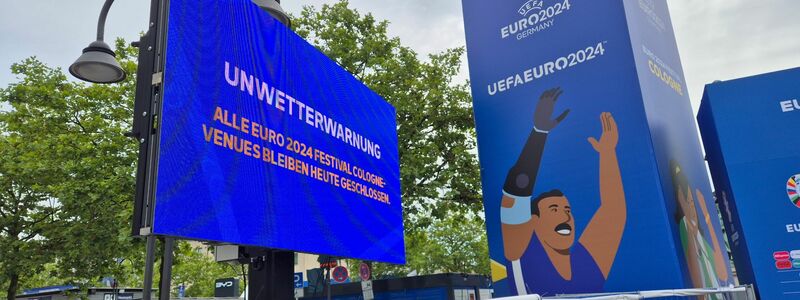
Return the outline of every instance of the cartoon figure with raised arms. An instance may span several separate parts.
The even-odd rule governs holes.
[[[599,179],[601,204],[576,243],[575,238],[576,229],[571,207],[566,195],[559,190],[555,189],[531,198],[548,136],[568,114],[569,110],[551,120],[555,104],[562,93],[560,87],[543,92],[534,112],[534,127],[518,159],[506,177],[501,204],[501,227],[505,255],[511,265],[510,284],[519,296],[533,293],[544,295],[596,292],[601,291],[612,267],[626,224],[626,200],[616,152],[619,135],[616,122],[609,112],[601,113],[602,134],[599,140],[589,136],[588,142],[599,155]],[[580,180],[581,176],[577,175],[575,180]],[[575,209],[581,209],[579,204]]]
[[[732,284],[727,266],[727,253],[723,252],[712,223],[705,198],[699,189],[693,190],[685,173],[676,161],[671,161],[670,166],[672,174],[673,186],[678,206],[675,217],[678,224],[682,247],[687,263],[688,269],[693,286],[697,288],[710,287],[716,288]],[[700,227],[700,222],[705,223],[710,236],[708,240]],[[723,299],[717,295],[712,295],[707,298],[699,295],[696,299]],[[698,205],[704,218],[700,221],[698,214]]]

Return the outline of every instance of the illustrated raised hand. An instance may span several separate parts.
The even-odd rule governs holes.
[[[615,151],[619,138],[618,130],[617,125],[612,115],[608,112],[603,112],[600,117],[602,125],[602,134],[599,141],[593,137],[589,137],[588,140],[592,146],[597,152],[601,153],[612,153]]]
[[[539,131],[548,132],[555,128],[560,122],[564,120],[570,111],[569,109],[566,110],[554,119],[551,119],[554,110],[555,104],[558,99],[563,92],[560,88],[555,88],[546,91],[541,95],[534,114],[534,126]]]
[[[696,191],[696,197],[698,202],[699,202],[701,210],[702,213],[706,223],[710,224],[710,216],[707,208],[706,205],[705,199],[702,193],[698,188]]]
[[[701,208],[705,223],[708,227],[711,242],[713,250],[714,264],[714,269],[717,276],[720,281],[724,282],[728,281],[729,275],[727,265],[727,256],[723,255],[723,251],[715,232],[706,204],[705,199],[702,193],[699,189],[696,189],[696,196]]]

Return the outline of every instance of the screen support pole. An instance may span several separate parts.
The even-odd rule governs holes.
[[[327,300],[331,300],[332,295],[331,294],[331,287],[332,289],[331,282],[331,269],[330,265],[325,269],[327,269],[325,283],[326,288],[327,286]]]
[[[154,235],[149,235],[146,239],[146,252],[145,263],[144,282],[142,296],[142,300],[151,300],[152,290],[153,276],[153,272],[155,260],[155,243],[156,239]]]
[[[173,261],[173,254],[175,239],[171,237],[165,237],[163,240],[164,246],[164,250],[162,260],[160,283],[159,292],[159,300],[169,300],[171,292],[171,276]]]
[[[248,300],[290,300],[294,299],[294,252],[289,251],[269,250],[248,247],[245,251],[250,259],[247,283],[248,281]]]
[[[135,101],[134,105],[133,130],[128,135],[136,139],[139,143],[139,153],[136,177],[136,186],[132,227],[132,236],[137,237],[143,236],[146,240],[145,273],[144,271],[142,300],[152,300],[152,291],[155,256],[156,237],[152,232],[152,225],[154,172],[155,168],[154,155],[157,151],[157,136],[153,117],[158,114],[156,102],[160,100],[160,85],[154,84],[154,74],[162,72],[163,60],[163,48],[165,43],[166,27],[167,0],[151,0],[150,11],[150,20],[146,34],[137,42],[132,45],[139,48]]]

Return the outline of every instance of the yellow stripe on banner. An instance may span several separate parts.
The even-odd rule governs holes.
[[[493,260],[492,259],[490,263],[491,267],[491,273],[493,282],[496,282],[507,278],[507,270],[505,266]]]

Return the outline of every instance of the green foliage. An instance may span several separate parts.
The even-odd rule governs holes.
[[[349,7],[348,1],[344,0],[332,5],[324,5],[319,9],[307,6],[293,22],[294,30],[395,106],[397,113],[403,202],[408,262],[406,267],[375,265],[379,273],[400,273],[411,270],[423,273],[441,271],[489,273],[484,228],[474,225],[481,222],[475,215],[482,212],[479,170],[476,157],[476,145],[471,100],[467,83],[455,83],[465,48],[450,49],[429,56],[426,61],[420,60],[415,52],[387,34],[388,22],[376,20],[371,14],[362,14]],[[451,231],[481,242],[463,244],[467,247],[453,253],[445,236]],[[462,254],[463,264],[457,263],[440,254]],[[456,222],[452,218],[468,215],[472,218],[461,217],[462,222]]]
[[[88,85],[69,81],[60,69],[51,68],[33,57],[12,66],[12,71],[20,80],[0,91],[0,104],[11,108],[0,113],[0,124],[2,131],[0,138],[0,179],[3,191],[0,195],[0,254],[0,271],[3,275],[0,279],[8,298],[17,292],[18,283],[23,283],[33,274],[44,271],[66,283],[85,284],[100,274],[110,273],[115,265],[114,258],[136,249],[128,234],[134,183],[133,174],[136,152],[135,143],[122,135],[129,129],[135,76],[117,85]],[[133,60],[136,52],[119,41],[117,53],[125,69],[132,74],[136,67]],[[46,268],[47,263],[57,263]]]
[[[177,285],[184,284],[186,288],[185,293],[185,297],[213,297],[215,279],[234,277],[241,277],[241,270],[238,266],[222,263],[216,263],[208,247],[203,246],[193,245],[187,242],[178,242],[176,245],[175,257],[172,282],[173,286],[172,294],[177,296]],[[240,287],[240,291],[243,291],[243,287]],[[240,283],[244,282],[240,278]]]
[[[374,264],[375,273],[384,276],[401,277],[410,274],[421,275],[443,273],[461,273],[490,275],[490,270],[488,257],[488,247],[483,219],[465,214],[453,214],[443,219],[437,220],[424,230],[409,231],[406,236],[407,265]]]
[[[454,84],[454,78],[458,74],[464,48],[450,49],[430,56],[427,61],[421,61],[413,50],[402,45],[398,38],[390,38],[387,33],[388,21],[378,21],[370,14],[363,15],[348,6],[348,1],[341,1],[333,5],[324,5],[318,11],[311,7],[306,7],[299,18],[294,19],[293,23],[297,32],[395,106],[397,113],[403,201],[406,225],[411,229],[424,228],[434,220],[443,218],[450,210],[479,212],[482,208],[479,190],[479,170],[475,153],[475,138],[470,96],[467,83]]]
[[[12,65],[12,71],[21,81],[0,91],[0,103],[10,106],[10,110],[0,113],[0,241],[0,283],[6,295],[18,293],[19,289],[50,285],[73,284],[85,287],[98,284],[101,277],[115,277],[121,287],[141,287],[144,264],[143,242],[129,237],[135,179],[134,175],[138,144],[123,134],[130,130],[135,85],[136,49],[126,46],[123,40],[117,40],[117,56],[130,76],[122,83],[110,85],[90,85],[69,81],[61,70],[51,68],[34,58]],[[176,253],[175,278],[190,284],[187,294],[197,296],[213,296],[213,279],[231,276],[231,270],[190,249],[187,243],[179,243]]]

